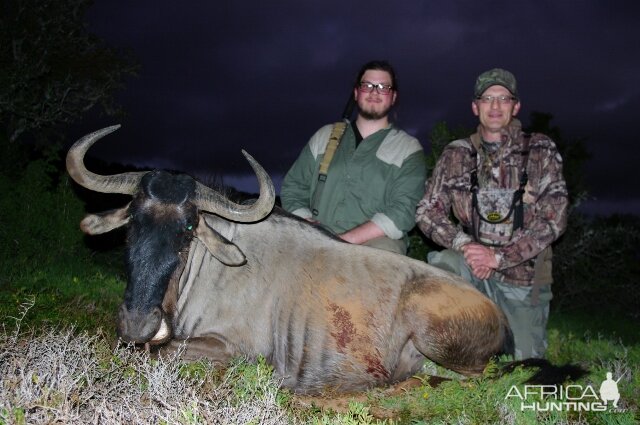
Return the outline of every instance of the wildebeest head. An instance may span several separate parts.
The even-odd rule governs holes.
[[[224,264],[234,266],[244,264],[246,258],[239,248],[209,227],[199,211],[207,211],[236,222],[253,222],[264,218],[273,208],[275,197],[273,184],[264,169],[247,153],[243,153],[256,173],[260,188],[260,197],[252,204],[245,205],[232,202],[218,192],[201,184],[188,175],[170,173],[163,171],[135,172],[106,176],[97,175],[87,170],[83,161],[85,153],[98,140],[105,135],[117,130],[120,126],[112,126],[87,135],[75,143],[67,154],[66,165],[70,176],[81,186],[98,192],[128,194],[134,197],[126,207],[99,214],[90,214],[81,221],[81,229],[88,234],[101,234],[128,224],[126,251],[128,279],[124,300],[119,310],[118,333],[123,340],[138,343],[150,342],[161,343],[172,337],[166,314],[162,307],[168,285],[180,262],[180,256],[188,247],[194,237],[200,239],[214,256]]]

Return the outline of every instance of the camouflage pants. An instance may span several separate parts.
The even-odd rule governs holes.
[[[516,359],[537,358],[543,357],[547,347],[546,327],[549,315],[549,308],[552,297],[550,285],[544,285],[539,288],[538,303],[532,303],[532,286],[526,287],[511,285],[493,278],[482,280],[475,277],[464,260],[463,254],[449,249],[438,252],[429,252],[428,257],[429,264],[461,276],[498,305],[505,314],[514,336]]]

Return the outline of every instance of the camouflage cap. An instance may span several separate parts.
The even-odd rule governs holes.
[[[508,89],[514,96],[518,96],[516,80],[513,74],[506,70],[499,68],[495,68],[481,74],[477,78],[474,89],[474,96],[477,97],[481,95],[488,87],[495,85],[499,85]]]

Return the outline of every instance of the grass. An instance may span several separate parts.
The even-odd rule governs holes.
[[[14,330],[0,332],[0,424],[96,423],[125,424],[194,424],[225,423],[290,424],[289,415],[278,401],[278,385],[269,375],[260,382],[261,392],[240,397],[237,382],[243,380],[242,371],[238,365],[230,367],[221,375],[210,365],[200,361],[196,366],[188,365],[191,369],[198,368],[199,373],[194,373],[175,357],[152,359],[144,352],[134,351],[123,345],[111,350],[103,335],[78,331],[72,327],[45,327],[37,332]]]
[[[0,314],[9,318],[18,314],[21,304],[27,299],[34,298],[36,302],[25,318],[25,325],[33,326],[73,324],[78,330],[95,330],[104,326],[108,328],[113,321],[124,290],[125,284],[121,274],[114,273],[114,269],[106,265],[96,266],[89,259],[78,256],[55,262],[43,262],[28,268],[23,266],[4,262],[7,267],[3,278],[4,282],[0,287]]]
[[[590,374],[577,382],[597,388],[608,370],[622,378],[619,383],[621,398],[619,411],[599,412],[521,412],[519,400],[506,397],[513,385],[521,388],[532,372],[519,369],[499,377],[496,364],[490,364],[483,377],[463,380],[433,364],[427,364],[428,372],[452,378],[435,386],[427,374],[420,375],[421,385],[392,394],[386,389],[375,389],[364,394],[347,397],[348,407],[338,412],[301,403],[298,397],[280,388],[272,375],[272,369],[263,358],[252,364],[241,358],[235,360],[223,371],[204,361],[185,363],[178,357],[150,358],[148,354],[122,345],[113,347],[111,338],[103,332],[80,331],[72,326],[42,326],[35,330],[25,327],[22,318],[30,314],[32,305],[23,303],[20,314],[14,320],[7,320],[0,333],[0,424],[53,423],[147,423],[180,424],[234,423],[261,424],[309,423],[318,424],[545,424],[637,424],[640,393],[640,348],[601,338],[595,339],[563,334],[551,328],[549,356],[555,361],[578,358],[590,368]]]
[[[621,378],[620,385],[622,412],[544,413],[520,412],[517,400],[504,400],[512,385],[521,385],[532,373],[522,369],[501,377],[495,376],[495,368],[489,368],[483,378],[465,380],[433,364],[426,365],[420,386],[392,395],[380,388],[347,400],[348,406],[337,411],[303,403],[273,380],[271,367],[262,360],[252,365],[239,358],[223,375],[206,362],[186,363],[174,358],[174,363],[163,363],[122,347],[113,349],[113,316],[122,295],[124,283],[116,265],[118,253],[91,258],[75,255],[58,262],[12,274],[10,282],[0,290],[0,312],[5,330],[1,337],[0,364],[17,369],[0,371],[0,423],[46,423],[61,419],[65,422],[82,423],[108,419],[113,423],[208,423],[224,411],[231,423],[292,423],[338,424],[361,423],[451,424],[455,423],[474,424],[495,423],[512,424],[561,423],[584,424],[637,424],[640,395],[640,348],[634,326],[626,322],[575,313],[567,314],[551,313],[548,358],[555,363],[578,362],[591,371],[577,383],[597,388],[608,371]],[[56,382],[55,374],[71,364],[78,370],[68,372],[70,381]],[[430,384],[429,375],[446,376],[452,379],[436,386]],[[48,351],[51,364],[35,364]],[[166,399],[159,397],[167,388],[178,391]],[[18,385],[19,376],[28,381],[28,388]],[[266,408],[272,417],[257,414]],[[119,406],[117,411],[108,410],[107,405]],[[29,299],[34,299],[32,306],[24,305]],[[222,397],[228,405],[218,406]]]
[[[560,312],[551,312],[548,328],[554,329],[563,334],[583,335],[590,338],[596,338],[600,336],[605,336],[609,339],[618,340],[629,345],[636,345],[640,344],[640,325],[637,321],[631,320],[624,316],[616,317],[610,313],[594,311],[587,312],[581,311],[564,311]]]

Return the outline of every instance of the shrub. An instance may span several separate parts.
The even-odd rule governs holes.
[[[57,156],[54,152],[28,162],[18,175],[11,176],[0,174],[0,239],[0,259],[18,261],[15,265],[28,268],[41,267],[46,262],[56,261],[74,254],[82,247],[82,235],[78,230],[78,223],[83,213],[83,206],[80,200],[74,195],[66,178],[58,179],[56,166]]]
[[[554,248],[554,281],[553,288],[555,295],[554,305],[556,309],[594,311],[603,313],[613,312],[636,320],[640,319],[640,293],[637,289],[638,278],[640,274],[640,219],[636,217],[615,217],[590,219],[578,213],[573,213],[570,217],[567,230]]]
[[[282,424],[291,423],[287,412],[277,403],[278,385],[270,376],[253,384],[261,386],[250,398],[238,398],[234,382],[251,380],[256,374],[256,366],[246,365],[228,370],[225,380],[218,382],[212,364],[205,365],[203,374],[185,374],[179,356],[152,359],[146,354],[121,345],[112,350],[103,335],[90,336],[71,327],[22,332],[18,328],[14,331],[0,330],[0,423],[33,424],[62,423],[85,423],[136,424],[156,423],[171,424],[228,423]]]
[[[31,325],[39,322],[60,323],[76,323],[81,328],[95,328],[112,321],[111,316],[116,310],[118,296],[123,287],[120,266],[110,267],[106,261],[95,262],[99,255],[86,248],[83,241],[83,235],[78,226],[84,211],[83,204],[74,193],[66,175],[60,176],[56,167],[59,156],[52,151],[29,162],[21,169],[15,169],[10,173],[0,170],[0,275],[0,315],[15,315],[25,298],[35,296],[38,300],[27,320]]]

